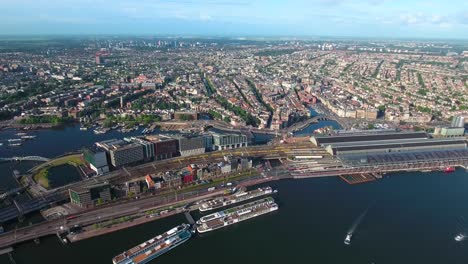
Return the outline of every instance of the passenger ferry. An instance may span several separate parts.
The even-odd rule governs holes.
[[[211,231],[227,226],[252,218],[265,214],[278,210],[278,205],[274,202],[273,198],[269,197],[258,201],[256,201],[243,205],[232,208],[202,217],[197,223],[198,225],[197,230],[199,233],[203,233]]]
[[[199,211],[202,212],[208,211],[226,206],[238,203],[266,195],[278,192],[270,187],[265,187],[263,188],[258,188],[251,191],[245,192],[241,192],[227,196],[213,199],[207,201],[199,206]]]
[[[186,224],[182,224],[137,246],[134,247],[120,254],[113,258],[113,264],[142,264],[147,263],[152,260],[171,250],[176,247],[185,242],[191,238],[192,234],[190,230],[190,225]]]

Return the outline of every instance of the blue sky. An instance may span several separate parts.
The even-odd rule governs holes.
[[[204,35],[223,35],[246,36],[258,35],[269,36],[332,36],[428,38],[468,38],[468,0],[354,0],[166,0],[0,0],[0,34],[155,34]]]

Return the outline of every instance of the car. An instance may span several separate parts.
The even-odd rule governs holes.
[[[232,186],[232,184],[233,183],[229,182],[225,185],[228,186]]]

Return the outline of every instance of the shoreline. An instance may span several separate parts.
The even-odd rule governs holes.
[[[97,229],[93,229],[82,232],[72,236],[68,235],[66,236],[70,243],[74,243],[80,241],[99,236],[108,234],[143,224],[148,223],[172,216],[187,212],[195,211],[196,209],[183,210],[183,207],[172,208],[173,211],[162,214],[162,215],[151,217],[151,215],[146,215],[124,222],[112,225],[111,227],[104,227]],[[179,203],[189,204],[196,201],[200,201],[209,198],[224,194],[225,189],[220,189],[219,191],[197,197],[181,200],[147,209],[142,212],[145,213],[152,210],[163,209],[173,204],[181,204]],[[258,180],[252,180],[244,183],[240,183],[237,187],[248,187],[253,186],[264,183],[279,180],[272,177],[267,178]],[[86,226],[90,227],[91,225]]]

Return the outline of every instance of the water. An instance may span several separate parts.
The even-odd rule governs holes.
[[[67,164],[63,164],[49,169],[49,177],[48,175],[49,180],[50,188],[56,188],[70,183],[80,181],[81,177],[80,173],[77,168],[72,165]]]
[[[280,191],[276,197],[280,207],[278,211],[225,228],[197,236],[174,250],[150,263],[204,263],[209,264],[228,263],[390,263],[468,263],[467,243],[456,243],[453,238],[456,233],[457,218],[468,216],[468,176],[464,170],[450,174],[438,173],[406,173],[394,174],[379,181],[360,185],[348,185],[338,178],[325,178],[301,180],[290,180],[270,183]],[[42,259],[51,264],[60,263],[76,264],[87,263],[110,263],[113,256],[185,221],[182,214],[173,217],[69,245],[61,245],[56,237],[42,239],[41,244],[27,243],[16,246],[14,256],[18,264],[38,263],[34,260]],[[343,240],[350,225],[377,197],[379,202],[371,207],[355,233],[350,246],[345,246]],[[51,259],[51,251],[55,255]]]
[[[321,121],[317,123],[313,123],[301,130],[295,132],[294,135],[299,137],[304,136],[309,136],[313,135],[314,130],[325,127],[330,126],[335,129],[339,129],[343,128],[339,125],[339,123],[333,120],[329,120],[331,121]],[[320,115],[319,113],[315,111],[316,110],[311,107],[309,107],[309,109],[311,117],[314,117]]]
[[[291,180],[269,183],[280,191],[276,198],[280,207],[278,211],[194,238],[151,263],[217,263],[317,263],[422,263],[426,264],[455,263],[468,263],[467,242],[456,243],[453,238],[459,230],[460,218],[468,219],[468,176],[465,170],[459,169],[455,173],[447,174],[441,172],[425,173],[399,173],[375,182],[351,186],[334,177],[302,180]],[[110,263],[115,255],[179,224],[186,221],[182,214],[169,218],[69,245],[62,245],[55,236],[43,238],[38,246],[32,242],[21,244],[15,247],[14,258],[18,264],[45,263],[55,264]],[[103,135],[95,135],[90,131],[81,131],[76,127],[68,127],[61,130],[47,130],[35,132],[39,138],[27,142],[19,149],[0,147],[0,157],[35,155],[53,157],[108,138],[120,138],[127,134],[113,132]],[[11,174],[14,169],[25,170],[33,166],[32,162],[0,163],[0,188],[16,185]],[[369,211],[354,233],[351,246],[345,246],[343,241],[351,224],[374,200],[378,201]],[[14,137],[14,131],[0,132],[0,139]],[[0,256],[0,263],[9,263],[7,256]]]
[[[98,141],[115,138],[121,138],[130,136],[141,135],[141,130],[128,133],[120,133],[114,129],[105,134],[95,135],[92,129],[85,131],[81,131],[77,125],[48,130],[40,130],[26,133],[37,136],[37,138],[23,142],[23,145],[19,147],[9,147],[4,145],[0,147],[0,157],[24,156],[37,155],[49,158],[64,154],[64,153],[79,150]],[[0,136],[1,141],[11,138],[19,138],[15,134],[19,131],[11,130],[1,131]]]

